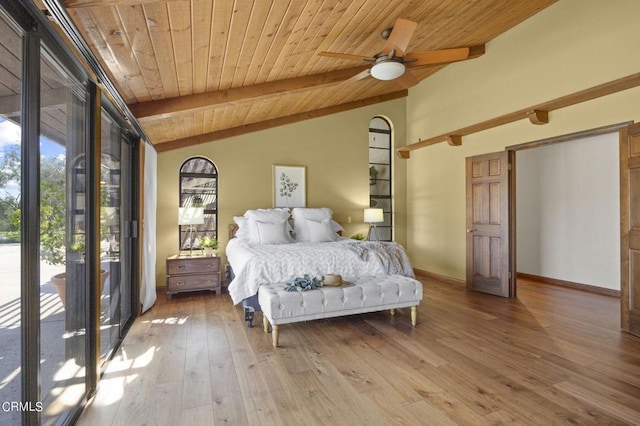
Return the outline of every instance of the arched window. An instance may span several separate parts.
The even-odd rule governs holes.
[[[393,214],[392,191],[392,131],[389,122],[383,118],[379,117],[375,117],[370,121],[369,128],[369,166],[370,188],[370,208],[383,208],[384,222],[377,225],[377,236],[380,241],[393,241]]]
[[[218,238],[217,230],[218,220],[218,201],[217,197],[218,187],[218,171],[213,162],[203,157],[192,157],[184,162],[180,168],[179,197],[179,207],[204,207],[204,223],[179,225],[179,250],[196,249],[202,249],[198,239],[205,237],[211,237]]]

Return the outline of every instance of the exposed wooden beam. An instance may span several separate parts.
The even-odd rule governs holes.
[[[201,109],[225,106],[244,101],[255,101],[297,92],[327,87],[341,83],[368,68],[368,66],[359,67],[339,70],[326,73],[293,78],[218,91],[146,102],[129,105],[129,109],[140,122],[155,119],[161,119],[167,114],[186,112]]]
[[[529,120],[532,124],[538,125],[547,124],[549,123],[548,111],[540,110],[533,110],[528,112],[528,116]]]
[[[156,144],[154,146],[157,151],[162,152],[214,141],[240,135],[315,118],[379,103],[408,96],[408,90],[399,91],[364,99],[306,112],[300,113],[236,127],[182,139]]]
[[[67,9],[80,8],[84,7],[105,6],[131,5],[131,3],[144,4],[157,3],[162,2],[166,3],[167,0],[137,0],[134,2],[130,0],[63,0],[62,5]]]
[[[67,99],[67,90],[66,86],[61,88],[43,90],[41,93],[41,108],[44,109],[55,108],[66,105]],[[0,97],[0,116],[12,117],[20,115],[21,109],[21,94],[9,95]]]
[[[450,135],[447,137],[447,141],[448,145],[453,146],[461,146],[462,144],[462,136],[458,135]]]
[[[453,134],[463,136],[479,132],[523,119],[531,119],[531,113],[536,111],[549,113],[548,112],[560,109],[639,86],[640,86],[640,73],[636,73],[625,77],[602,84],[523,109],[455,130],[410,144],[396,149],[402,158],[409,158],[405,153],[439,143],[448,141],[449,136]],[[536,114],[535,119],[539,120],[543,118],[544,114]]]

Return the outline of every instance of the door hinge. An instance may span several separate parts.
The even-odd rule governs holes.
[[[509,280],[513,279],[512,278],[512,273],[510,270],[508,274]]]
[[[512,164],[510,163],[508,163],[508,171],[512,171]]]

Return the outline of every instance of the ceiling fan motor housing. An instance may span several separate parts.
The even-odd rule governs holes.
[[[399,61],[392,59],[384,59],[376,61],[376,62],[371,69],[370,72],[373,77],[379,80],[392,80],[397,78],[403,75],[405,71],[405,66]]]

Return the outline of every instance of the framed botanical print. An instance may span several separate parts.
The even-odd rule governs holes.
[[[297,166],[273,165],[273,203],[274,207],[306,207],[306,184],[305,180],[306,170],[306,166]]]

